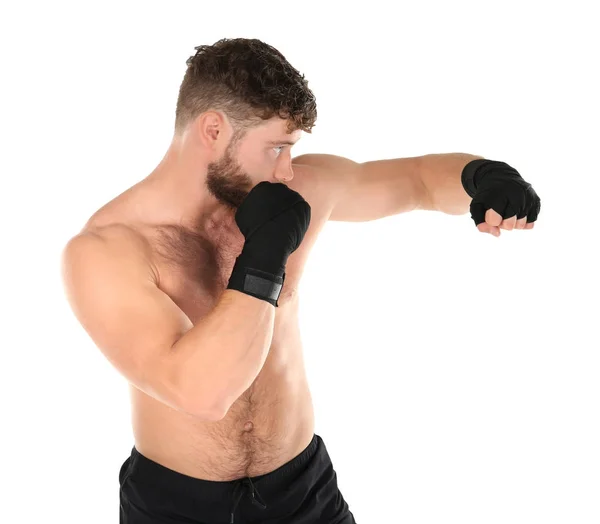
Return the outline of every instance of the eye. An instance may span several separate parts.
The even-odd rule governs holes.
[[[277,152],[279,154],[284,147],[285,146],[277,146],[279,147],[274,147],[273,150]]]

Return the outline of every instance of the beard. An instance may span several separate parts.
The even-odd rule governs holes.
[[[215,197],[218,201],[233,209],[237,209],[246,197],[254,184],[251,178],[242,168],[233,156],[231,143],[219,161],[208,164],[206,183],[208,189],[211,195]]]

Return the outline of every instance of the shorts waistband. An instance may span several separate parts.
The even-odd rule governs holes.
[[[273,471],[265,474],[228,481],[216,481],[197,478],[173,470],[154,461],[142,455],[134,445],[131,452],[131,462],[128,469],[131,476],[138,482],[143,482],[147,478],[149,483],[163,487],[168,490],[188,495],[195,498],[201,493],[208,497],[212,495],[219,496],[225,491],[229,491],[234,485],[245,479],[267,486],[276,481],[280,481],[293,474],[296,470],[304,465],[313,458],[322,442],[322,438],[315,433],[308,446],[297,456]]]

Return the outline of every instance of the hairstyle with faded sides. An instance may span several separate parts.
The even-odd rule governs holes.
[[[228,117],[234,129],[233,143],[243,137],[248,130],[273,117],[277,116],[288,121],[288,134],[299,129],[311,134],[317,118],[316,99],[303,75],[292,66],[277,49],[257,39],[236,38],[232,39],[222,39],[211,45],[196,46],[196,54],[187,60],[187,69],[180,87],[176,109],[175,134],[180,135],[196,117],[209,110],[219,110]]]

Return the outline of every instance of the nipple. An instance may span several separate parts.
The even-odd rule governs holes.
[[[252,422],[246,422],[244,426],[244,431],[245,431],[249,432],[253,430],[254,427]]]

